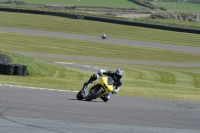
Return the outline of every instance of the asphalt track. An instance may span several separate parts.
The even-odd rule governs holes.
[[[118,95],[112,96],[109,102],[105,103],[98,99],[98,100],[91,102],[81,101],[75,100],[76,93],[74,92],[39,89],[34,89],[19,87],[12,87],[0,85],[0,132],[5,133],[77,133],[81,132],[88,133],[149,133],[200,133],[200,102],[177,101],[171,100],[152,99],[117,96]],[[25,34],[30,34],[68,38],[78,38],[83,40],[94,39],[90,41],[103,41],[97,37],[82,36],[63,33],[59,33],[42,31],[0,27],[0,31],[9,32],[15,32]],[[122,43],[125,45],[130,45],[157,48],[180,51],[198,53],[200,53],[199,48],[180,46],[171,45],[159,44],[132,41],[130,40],[126,40],[127,43]],[[108,43],[113,39],[107,39]],[[60,65],[64,63],[56,63]],[[112,40],[117,41],[123,44],[118,40]],[[89,66],[88,69],[92,69]],[[130,41],[133,43],[128,43]],[[81,68],[81,66],[76,66]]]
[[[109,102],[105,103],[100,100],[92,101],[94,102],[79,101],[75,99],[76,92],[59,91],[13,87],[0,86],[0,132],[3,133],[81,133],[79,132],[88,133],[160,133],[200,133],[200,103],[198,102],[177,101],[169,100],[138,98],[118,96],[112,96]]]
[[[64,55],[48,54],[35,53],[21,52],[16,52],[18,53],[27,56],[35,57],[39,57],[46,58],[48,61],[48,58],[60,59],[73,60],[82,61],[97,62],[111,63],[128,64],[138,64],[147,65],[166,66],[170,66],[179,67],[177,66],[186,67],[200,67],[200,63],[194,63],[178,62],[163,62],[147,61],[141,61],[129,60],[113,59],[104,58],[90,57],[78,56]],[[70,67],[75,67],[74,64],[71,64],[67,66]]]

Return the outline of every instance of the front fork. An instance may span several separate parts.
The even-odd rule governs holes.
[[[88,84],[87,87],[86,85],[82,91],[82,95],[84,98],[89,94],[88,91]]]

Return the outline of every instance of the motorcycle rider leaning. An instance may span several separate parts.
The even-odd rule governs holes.
[[[106,34],[104,33],[102,33],[101,36],[102,38],[106,38]]]
[[[114,71],[107,71],[103,69],[100,69],[98,72],[98,74],[92,74],[90,78],[87,82],[84,83],[83,88],[84,90],[84,87],[88,85],[90,83],[96,80],[101,76],[104,74],[105,75],[112,77],[115,82],[114,83],[115,88],[112,92],[112,94],[117,94],[115,93],[119,92],[120,88],[122,84],[122,82],[123,70],[121,69],[117,69],[117,70],[113,72]],[[110,93],[108,93],[103,96],[100,98],[105,102],[107,102],[110,98]]]

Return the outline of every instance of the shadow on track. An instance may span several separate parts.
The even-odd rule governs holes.
[[[102,101],[93,101],[95,100],[91,101],[80,100],[74,99],[67,99],[70,100],[74,100],[84,102],[104,102]]]

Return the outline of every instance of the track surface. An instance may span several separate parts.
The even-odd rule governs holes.
[[[20,87],[12,87],[0,86],[0,132],[9,133],[54,133],[77,133],[81,132],[94,133],[120,133],[124,132],[129,133],[167,133],[171,132],[176,133],[200,133],[200,102],[194,102],[178,101],[155,99],[138,98],[117,96],[112,96],[110,101],[107,103],[102,102],[100,99],[93,102],[78,101],[75,99],[76,93],[74,92],[53,91],[47,90],[31,89]],[[187,52],[200,53],[200,48],[171,45],[149,43],[118,39],[109,39],[105,41],[111,43],[115,43],[127,45],[139,46],[181,51]],[[31,34],[47,36],[52,36],[66,38],[71,38],[94,41],[103,41],[96,37],[69,34],[43,31],[0,27],[0,31],[21,33],[26,34]],[[97,71],[89,67],[88,67],[88,71]],[[71,65],[69,64],[56,63],[58,64],[67,65]],[[77,65],[78,68],[83,69],[83,67]]]
[[[0,132],[5,133],[56,133],[77,133],[81,132],[94,133],[120,133],[124,132],[129,133],[167,133],[171,132],[176,133],[199,133],[200,129],[200,102],[189,102],[153,99],[137,98],[117,96],[112,96],[109,102],[105,103],[100,100],[92,101],[94,102],[79,101],[75,99],[76,92],[68,92],[44,90],[23,88],[10,87],[0,86]]]
[[[26,56],[37,57],[48,58],[46,59],[51,58],[59,59],[76,60],[83,61],[98,62],[96,61],[101,62],[115,63],[130,64],[140,64],[151,65],[168,66],[174,66],[191,67],[200,67],[200,63],[193,63],[177,62],[163,62],[147,61],[140,61],[128,60],[114,59],[102,58],[92,57],[76,56],[64,55],[48,54],[31,53],[23,52],[16,52],[18,53]],[[72,65],[68,65],[68,67],[75,66],[71,64]]]

